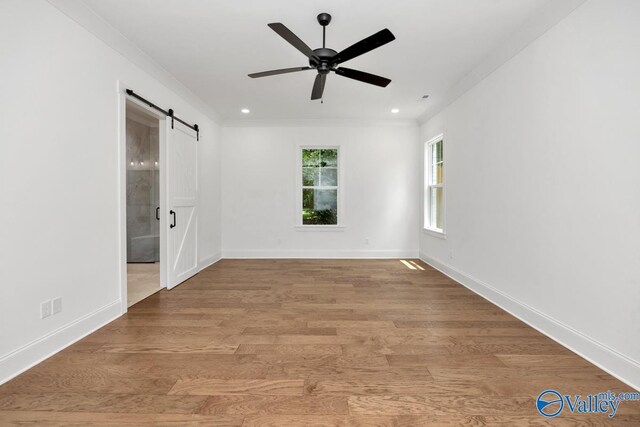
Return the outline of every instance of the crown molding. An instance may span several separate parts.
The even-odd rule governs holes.
[[[425,123],[486,78],[537,39],[564,19],[587,0],[568,0],[563,2],[549,1],[541,12],[522,26],[496,49],[492,52],[442,96],[431,105],[417,120],[420,125]]]
[[[47,2],[125,58],[199,110],[216,123],[221,123],[221,119],[218,113],[208,104],[190,90],[174,76],[166,70],[85,4],[79,0],[47,0]]]

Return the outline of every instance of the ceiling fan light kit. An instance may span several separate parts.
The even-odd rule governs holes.
[[[392,80],[361,71],[340,66],[340,64],[377,48],[394,40],[395,36],[388,29],[384,29],[362,40],[339,52],[326,47],[326,27],[331,21],[331,15],[327,13],[322,13],[317,16],[318,23],[323,27],[323,40],[322,47],[313,50],[292,32],[283,23],[274,23],[268,24],[269,27],[307,57],[309,61],[309,66],[280,69],[249,74],[250,78],[257,78],[302,71],[315,69],[317,73],[311,95],[311,100],[322,99],[327,75],[331,72],[341,76],[382,87],[386,87]]]

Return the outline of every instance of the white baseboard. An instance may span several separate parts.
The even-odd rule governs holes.
[[[117,300],[53,331],[46,335],[0,357],[0,384],[4,383],[86,336],[120,316],[120,309],[121,301]]]
[[[217,262],[221,259],[222,259],[222,254],[219,252],[203,259],[200,259],[198,263],[198,271],[201,271]]]
[[[420,259],[484,298],[503,309],[545,335],[587,360],[636,390],[640,390],[640,363],[591,338],[584,334],[523,303],[479,280],[472,277],[439,260],[430,257],[424,253],[420,253]]]
[[[418,251],[392,250],[232,250],[230,251],[223,251],[222,258],[245,259],[270,259],[274,258],[287,259],[381,259],[418,258]]]

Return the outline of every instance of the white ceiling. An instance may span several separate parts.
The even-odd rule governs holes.
[[[429,103],[437,102],[491,52],[503,44],[522,26],[549,8],[551,2],[561,7],[562,0],[339,0],[247,0],[243,1],[171,0],[84,0],[85,4],[214,109],[223,119],[314,119],[319,118],[364,119],[417,118],[429,107]],[[308,71],[258,79],[247,78],[247,73],[306,65],[308,59],[266,26],[269,22],[282,22],[312,48],[321,47],[322,31],[315,17],[320,12],[332,13],[333,19],[327,30],[327,46],[338,51],[384,28],[389,28],[396,37],[395,41],[348,62],[345,66],[388,77],[393,81],[387,88],[381,88],[331,74],[327,80],[323,103],[309,100],[315,72]],[[242,115],[240,108],[251,108],[251,115]],[[428,101],[418,102],[424,93],[431,95]],[[400,108],[400,114],[390,115],[391,108]]]

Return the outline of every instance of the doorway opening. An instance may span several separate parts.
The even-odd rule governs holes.
[[[160,221],[161,206],[160,201],[160,119],[132,101],[126,101],[126,242],[127,276],[127,306],[130,307],[157,292],[161,289],[161,256]]]
[[[200,130],[198,124],[190,124],[175,115],[172,109],[161,108],[126,87],[122,82],[118,82],[119,100],[119,180],[120,207],[119,218],[120,240],[120,291],[121,313],[126,313],[128,308],[164,288],[169,290],[198,273],[198,142],[200,138]]]

